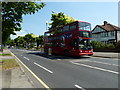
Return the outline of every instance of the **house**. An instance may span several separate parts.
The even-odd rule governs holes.
[[[103,25],[96,25],[94,29],[92,30],[92,34],[93,40],[99,41],[100,42],[104,42],[106,44],[113,43],[114,44],[120,40],[120,27],[116,26],[111,24],[106,21],[105,20]]]

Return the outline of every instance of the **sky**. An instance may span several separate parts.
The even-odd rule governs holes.
[[[36,35],[36,36],[41,35],[42,35],[47,31],[46,28],[46,21],[50,23],[51,21],[51,15],[53,10],[56,13],[62,12],[66,15],[73,17],[73,18],[81,21],[85,21],[91,23],[92,29],[97,25],[103,25],[103,21],[106,21],[114,25],[118,26],[118,2],[87,2],[70,2],[72,1],[66,2],[52,2],[55,0],[53,0],[50,2],[45,1],[46,6],[34,14],[32,15],[24,15],[23,17],[22,30],[19,32],[17,32],[17,35],[11,36],[12,39],[16,38],[18,36],[24,36],[25,34],[32,33]],[[48,25],[47,26],[48,28]]]

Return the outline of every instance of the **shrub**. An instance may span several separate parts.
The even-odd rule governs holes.
[[[96,48],[96,46],[98,43],[98,41],[92,41],[91,44],[93,47],[94,48]]]
[[[106,46],[103,42],[93,41],[91,43],[94,49],[95,48],[105,48]]]
[[[119,48],[120,50],[120,39],[116,44],[116,48]]]
[[[95,46],[98,48],[105,48],[105,44],[102,42],[97,42],[99,43]]]
[[[106,48],[115,48],[115,45],[113,44],[110,44],[106,45]]]

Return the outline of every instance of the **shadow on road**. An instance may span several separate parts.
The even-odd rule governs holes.
[[[73,56],[75,57],[71,56],[67,56],[59,55],[48,55],[44,53],[36,52],[33,52],[29,53],[26,54],[30,54],[40,56],[45,58],[54,60],[57,59],[62,59],[60,60],[65,59],[84,59],[91,58],[89,56],[85,56],[77,57]]]

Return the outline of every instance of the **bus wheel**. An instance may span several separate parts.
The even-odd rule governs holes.
[[[64,53],[65,56],[68,56],[68,50],[65,50]]]

